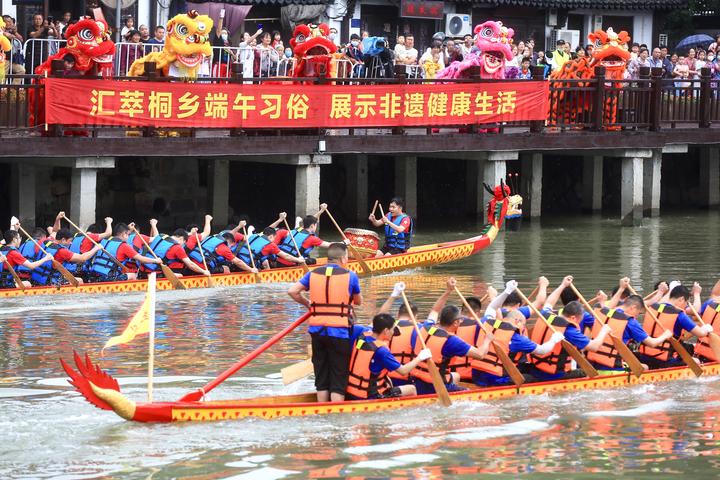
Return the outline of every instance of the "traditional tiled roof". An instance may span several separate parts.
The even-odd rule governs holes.
[[[503,6],[517,6],[547,8],[576,9],[621,10],[670,10],[687,8],[688,4],[688,0],[456,0],[457,3],[468,3]]]

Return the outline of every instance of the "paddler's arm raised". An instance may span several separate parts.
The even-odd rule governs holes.
[[[628,287],[630,283],[630,279],[627,277],[622,277],[619,282],[618,289],[613,296],[607,303],[607,307],[612,309],[617,307],[620,302],[622,298],[623,294]]]
[[[231,230],[230,231],[234,234],[238,233],[242,228],[246,226],[247,222],[245,220],[241,220],[236,227]]]
[[[700,311],[702,307],[702,303],[701,296],[702,288],[698,282],[694,282],[693,286],[691,290],[692,300],[692,306],[696,311]]]
[[[659,283],[657,288],[654,294],[646,300],[646,303],[651,305],[660,302],[663,297],[668,293],[669,289],[668,284],[664,281]]]
[[[427,318],[436,321],[438,318],[440,313],[444,307],[447,301],[451,294],[455,291],[455,287],[457,283],[455,277],[450,277],[447,281],[447,285],[446,289],[441,296],[437,299],[430,312]]]
[[[64,211],[60,211],[57,215],[54,223],[52,227],[53,231],[55,232],[59,231],[62,227],[61,224],[61,220],[65,217],[65,213]]]
[[[547,289],[549,282],[547,278],[541,275],[538,279],[538,291],[535,300],[532,302],[539,311],[544,307],[547,297]]]
[[[149,219],[150,228],[150,238],[153,239],[160,234],[157,228],[158,220],[154,218]]]
[[[387,300],[385,301],[376,314],[389,314],[393,306],[394,302],[396,298],[400,297],[405,288],[405,282],[397,282],[394,286],[393,290]]]
[[[201,240],[203,240],[210,235],[211,231],[211,224],[213,217],[210,215],[205,215],[205,221],[203,230],[200,235]]]
[[[720,302],[720,280],[718,280],[711,291],[711,299],[712,299],[717,302]]]
[[[569,275],[563,278],[563,280],[559,286],[548,296],[544,304],[544,307],[553,309],[559,300],[562,293],[573,281],[573,277]]]
[[[269,227],[273,228],[277,228],[287,217],[287,213],[285,212],[280,212],[277,220],[270,224]]]
[[[108,238],[112,236],[112,226],[113,220],[111,217],[107,217],[104,219],[106,226],[106,227],[105,231],[98,235],[100,240]]]

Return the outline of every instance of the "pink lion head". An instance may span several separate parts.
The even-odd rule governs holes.
[[[504,78],[504,70],[505,62],[512,60],[512,53],[511,46],[514,30],[503,26],[502,22],[487,21],[475,27],[474,31],[476,35],[475,38],[476,45],[481,52],[481,61],[483,73],[488,75],[492,78]]]

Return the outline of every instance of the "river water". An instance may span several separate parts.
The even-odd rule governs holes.
[[[654,384],[614,390],[590,391],[485,402],[456,402],[449,408],[435,406],[382,413],[193,424],[146,425],[127,422],[109,412],[97,410],[69,388],[57,358],[70,359],[74,348],[100,361],[99,350],[108,337],[117,333],[142,302],[142,294],[76,297],[41,297],[0,301],[0,478],[223,478],[244,479],[368,477],[373,478],[472,478],[484,473],[500,473],[511,477],[530,473],[581,478],[601,473],[645,478],[681,474],[693,477],[716,477],[720,469],[720,382],[709,377],[668,384]],[[658,279],[679,278],[685,282],[700,281],[706,293],[720,276],[719,212],[667,214],[638,228],[620,228],[617,221],[598,217],[544,218],[542,224],[524,224],[520,232],[503,232],[487,251],[458,263],[361,280],[366,305],[359,312],[365,321],[400,279],[408,284],[408,294],[426,313],[451,274],[464,292],[481,292],[483,282],[493,282],[499,290],[504,279],[516,278],[528,294],[537,275],[546,274],[554,287],[565,274],[574,274],[577,286],[589,297],[599,288],[609,291],[621,275],[628,275],[639,289],[647,293]],[[303,312],[286,297],[287,284],[158,293],[155,400],[173,400],[200,386]],[[290,335],[211,394],[212,400],[311,391],[311,379],[283,387],[278,373],[281,367],[303,359],[307,341],[304,329]],[[126,347],[111,348],[99,363],[120,380],[123,393],[138,401],[145,401],[147,341],[145,337]],[[418,234],[417,243],[469,237],[478,226],[466,226],[460,231]]]

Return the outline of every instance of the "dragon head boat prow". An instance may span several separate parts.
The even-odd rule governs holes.
[[[73,351],[77,372],[61,358],[60,362],[63,368],[70,378],[68,382],[92,404],[103,410],[111,410],[126,420],[133,420],[136,409],[136,404],[121,393],[118,381],[92,362],[86,352],[84,361],[76,351]]]

